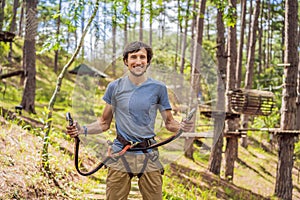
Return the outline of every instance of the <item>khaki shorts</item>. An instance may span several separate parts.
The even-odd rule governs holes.
[[[131,178],[130,173],[135,176],[139,174],[143,168],[144,164],[145,156],[144,154],[132,155],[125,155],[125,158],[131,171],[129,172],[125,169],[123,161],[119,159],[115,162],[110,163],[108,166],[108,173],[106,183],[106,192],[107,200],[126,200],[130,191],[131,185]],[[163,185],[162,176],[162,166],[158,164],[158,160],[152,161],[154,160],[149,159],[145,169],[142,175],[138,181],[138,185],[143,198],[143,200],[162,200],[162,183]]]

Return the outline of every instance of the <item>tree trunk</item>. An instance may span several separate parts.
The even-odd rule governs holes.
[[[285,30],[286,29],[282,28],[282,33],[281,46],[284,46],[285,40]],[[282,63],[284,63],[285,48],[282,48],[281,54],[282,56]],[[285,6],[285,1],[281,1],[283,2],[281,4],[284,9]],[[282,20],[283,27],[284,27],[285,21],[286,20]],[[300,41],[300,36],[299,38],[299,43]]]
[[[192,64],[191,83],[192,87],[195,93],[198,94],[200,90],[200,70],[201,52],[203,36],[204,22],[203,15],[204,17],[205,10],[206,0],[201,0],[199,3],[199,8],[198,12],[197,21],[196,40],[194,45],[193,60]],[[194,153],[193,145],[190,145],[189,148],[185,149],[185,156],[188,158],[193,159],[193,151]],[[194,138],[189,138],[191,139],[185,139],[185,144],[193,144]]]
[[[164,4],[162,4],[162,13],[161,28],[161,38],[163,41],[164,37],[166,28],[166,5]],[[179,32],[182,33],[182,30]]]
[[[185,16],[185,24],[183,37],[182,42],[181,57],[180,68],[180,72],[182,75],[184,71],[185,59],[185,55],[187,43],[187,34],[188,28],[189,14],[189,10],[190,0],[187,1],[187,6]]]
[[[25,0],[23,0],[21,5],[21,9],[19,23],[18,36],[20,36],[21,38],[22,32],[22,28],[24,13],[24,5],[25,7],[24,3],[25,5]]]
[[[130,3],[126,0],[124,0],[123,2],[124,6],[123,4],[124,8],[124,48],[128,43],[128,14],[129,16],[128,3]]]
[[[10,26],[10,31],[11,33],[15,33],[16,31],[16,20],[17,10],[19,6],[19,0],[14,0],[13,7],[13,14]],[[11,64],[12,61],[12,55],[13,51],[12,46],[12,42],[10,42],[10,49],[8,55],[8,59]]]
[[[248,29],[248,34],[250,34],[251,30],[252,19],[253,7],[253,1],[251,0],[250,3],[249,10],[249,14]],[[248,37],[247,41],[247,45],[246,47],[247,51],[246,55],[248,55],[250,41]]]
[[[0,4],[1,8],[0,13],[0,31],[4,30],[3,29],[4,19],[4,12],[5,4],[5,0],[0,0]]]
[[[60,16],[61,10],[62,0],[59,0],[59,6],[58,10],[59,16],[58,16],[56,24],[57,24],[56,31],[56,38],[59,38],[60,30],[61,17]],[[57,73],[58,67],[58,62],[59,50],[57,50],[59,49],[55,50],[54,63],[54,72]],[[55,41],[58,42],[60,41]]]
[[[220,74],[218,78],[217,110],[222,111],[225,107],[225,101],[224,103],[225,96],[224,85],[226,74],[226,64],[227,60],[225,50],[225,29],[223,19],[223,12],[218,8],[217,19],[217,63]],[[223,133],[224,119],[222,115],[217,115],[214,120],[214,139],[212,148],[209,160],[208,170],[216,175],[220,175],[221,165],[222,159],[223,137]]]
[[[149,19],[150,17],[149,24],[149,28],[150,26],[149,31],[149,45],[152,46],[152,32],[153,16],[154,16],[153,9],[153,1],[151,0],[149,0]]]
[[[297,87],[295,83],[297,82],[297,76],[298,64],[299,60],[297,47],[298,41],[298,31],[297,33],[298,25],[298,0],[290,0],[286,1],[285,8],[285,45],[286,49],[284,58],[285,64],[289,64],[284,68],[284,78],[282,95],[281,118],[281,130],[295,130],[296,126],[296,109]],[[279,151],[278,154],[278,162],[276,179],[275,190],[275,195],[280,198],[288,200],[292,198],[293,183],[292,182],[293,157],[294,149],[294,135],[285,134],[287,135],[279,135],[278,138]]]
[[[181,32],[182,26],[181,27],[182,22],[181,15],[181,3],[180,5],[181,1],[179,0],[177,0],[177,19],[178,21],[177,26],[176,43],[176,49],[174,65],[174,69],[177,70],[178,64],[177,62],[178,58],[178,53],[179,55],[178,51],[180,48],[180,44],[179,46],[181,39],[180,41],[181,36]],[[179,37],[180,34],[180,39]]]
[[[15,33],[16,31],[16,22],[17,10],[19,6],[19,0],[14,0],[13,7],[13,14],[10,26],[10,32]]]
[[[260,74],[261,74],[262,70],[263,49],[262,47],[263,31],[263,13],[262,15],[264,6],[264,0],[262,0],[261,4],[260,8],[261,6],[260,12],[260,16],[258,31],[258,69],[257,73]]]
[[[228,52],[229,56],[227,62],[227,77],[226,87],[227,93],[231,90],[235,88],[235,77],[236,65],[237,55],[236,34],[236,25],[229,27],[228,32]],[[225,154],[225,178],[232,181],[233,177],[234,167],[234,163],[237,157],[238,145],[238,138],[236,137],[228,137],[227,140]],[[226,119],[225,124],[225,133],[233,131],[237,130],[236,129],[236,120],[232,119]],[[234,12],[233,17],[236,16],[236,0],[230,0],[228,5],[231,5],[232,12]],[[230,105],[229,98],[230,97],[226,96],[226,111],[229,112],[231,111]]]
[[[242,74],[242,70],[243,52],[244,40],[245,24],[246,6],[246,0],[241,0],[241,8],[242,12],[241,17],[241,27],[240,40],[238,48],[237,62],[236,79],[236,88],[240,88],[241,86]]]
[[[144,0],[140,0],[141,5],[140,12],[140,19],[139,34],[139,40],[142,41],[143,41],[143,29],[144,13],[145,10],[144,5]]]
[[[247,63],[246,68],[247,68],[246,72],[245,83],[245,87],[246,89],[250,89],[252,88],[253,78],[254,67],[255,55],[256,34],[256,33],[258,29],[258,19],[260,11],[260,0],[256,0],[256,6],[254,10],[254,18],[251,25],[251,30],[249,38],[250,38],[249,48],[247,58]]]
[[[265,58],[266,62],[266,66],[264,67],[268,68],[270,60],[270,39],[271,35],[270,37],[271,23],[272,19],[270,17],[271,9],[271,5],[270,7],[271,2],[269,1],[267,1],[267,7],[268,5],[267,14],[267,26],[266,43],[266,56]]]
[[[277,171],[275,189],[275,196],[285,200],[292,200],[292,191],[293,187],[292,178],[292,170],[294,162],[293,160],[294,144],[294,135],[279,135],[278,138],[278,160]]]
[[[196,0],[193,0],[193,7],[191,13],[192,11],[192,16],[191,31],[191,45],[190,50],[191,54],[190,59],[190,63],[194,62],[193,61],[193,54],[195,42],[195,30],[197,23],[196,25],[197,17],[196,13],[197,6],[197,4]]]
[[[49,163],[49,156],[48,152],[49,140],[49,135],[52,128],[52,116],[54,105],[56,101],[56,98],[60,91],[62,85],[62,81],[68,69],[73,63],[75,59],[79,53],[82,46],[83,45],[85,36],[92,22],[95,17],[99,7],[99,1],[101,0],[97,0],[95,4],[96,4],[93,12],[85,28],[81,37],[80,42],[77,46],[72,56],[65,66],[63,68],[59,76],[58,77],[56,87],[54,92],[49,102],[48,109],[49,111],[47,117],[46,123],[44,129],[45,134],[43,139],[42,160],[42,165],[46,172],[49,172],[50,168]]]
[[[35,100],[36,78],[36,50],[35,46],[36,40],[35,38],[37,34],[38,21],[37,20],[37,5],[38,1],[36,0],[27,0],[26,3],[26,27],[25,31],[24,50],[23,63],[25,78],[25,87],[23,93],[21,104],[24,110],[25,110],[31,113],[35,113]]]
[[[206,32],[207,40],[210,41],[210,33],[209,33],[211,29],[210,28],[210,18],[211,20],[210,16],[211,18],[210,13],[210,11],[207,7],[206,14],[206,24],[207,22],[206,27]]]
[[[246,71],[245,84],[245,88],[247,89],[251,89],[252,87],[254,70],[255,52],[256,37],[256,33],[258,29],[258,19],[260,11],[260,0],[256,0],[256,5],[254,11],[254,17],[252,21],[251,28],[251,30],[249,38],[250,38],[249,47],[247,58]],[[242,120],[241,118],[242,124],[242,128],[248,128],[249,115],[242,115]],[[245,149],[246,148],[248,147],[247,136],[242,138],[242,145]]]
[[[298,58],[299,60],[298,65],[298,69],[297,84],[297,92],[296,107],[297,111],[296,112],[296,130],[300,130],[300,58]],[[298,34],[300,35],[300,31]]]
[[[85,24],[85,8],[83,5],[81,16],[81,33],[82,35],[84,30]],[[83,45],[81,49],[81,59],[84,60],[85,54],[85,46]]]
[[[117,3],[115,2],[113,2],[113,9],[112,26],[112,52],[113,50],[112,55],[112,71],[114,77],[116,74],[116,39],[117,23]]]

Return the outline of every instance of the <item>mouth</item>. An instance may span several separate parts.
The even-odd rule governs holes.
[[[133,68],[138,69],[142,69],[146,66],[142,65],[138,65],[140,66],[133,66]]]

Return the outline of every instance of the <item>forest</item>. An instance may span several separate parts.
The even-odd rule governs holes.
[[[166,84],[174,118],[179,121],[185,118],[192,109],[196,109],[193,119],[193,132],[182,133],[168,144],[159,147],[160,155],[165,171],[163,178],[163,199],[286,199],[300,199],[300,144],[299,140],[300,128],[300,10],[298,0],[164,0],[77,0],[73,1],[57,0],[0,0],[0,149],[0,199],[105,199],[105,193],[107,169],[103,168],[89,176],[82,176],[76,170],[74,164],[84,171],[95,168],[102,159],[108,147],[106,140],[113,140],[116,136],[116,125],[113,121],[110,130],[98,135],[80,136],[79,162],[74,139],[66,135],[67,111],[79,124],[87,124],[96,120],[103,112],[105,104],[102,98],[109,83],[127,74],[127,69],[123,62],[123,48],[132,41],[143,41],[152,47],[155,54],[146,75]],[[172,135],[164,126],[163,117],[157,116],[155,127],[157,141],[163,141]],[[138,186],[137,179],[133,178],[129,199],[142,199]]]

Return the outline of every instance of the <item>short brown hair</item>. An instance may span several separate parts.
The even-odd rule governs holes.
[[[123,60],[124,62],[127,61],[128,58],[128,54],[131,53],[137,52],[142,49],[145,49],[147,52],[147,61],[148,65],[150,63],[153,56],[153,52],[151,47],[148,45],[140,41],[136,41],[129,43],[125,48],[123,52]]]

